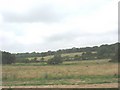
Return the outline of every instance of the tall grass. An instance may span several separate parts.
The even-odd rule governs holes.
[[[76,84],[93,83],[108,83],[117,82],[118,68],[118,67],[117,63],[110,63],[106,61],[108,60],[101,60],[97,62],[98,61],[93,60],[89,61],[70,61],[68,66],[68,62],[65,62],[61,65],[54,65],[56,66],[48,65],[43,66],[41,65],[25,65],[7,65],[3,66],[3,70],[2,74],[3,78],[3,85],[23,85],[24,82],[24,85],[30,85],[30,84],[34,85],[38,85],[55,84]]]

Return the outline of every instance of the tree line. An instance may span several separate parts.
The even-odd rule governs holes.
[[[60,64],[63,61],[79,60],[91,60],[100,59],[104,59],[108,58],[109,59],[113,59],[110,61],[117,61],[119,57],[119,51],[120,43],[114,43],[116,44],[107,45],[109,44],[102,45],[98,47],[98,46],[91,47],[81,48],[75,48],[75,47],[70,49],[66,49],[54,51],[51,51],[39,53],[34,52],[32,53],[22,53],[12,54],[8,52],[2,52],[2,63],[5,64],[9,64],[17,62],[22,62],[26,63],[33,62],[37,62],[37,58],[35,57],[42,57],[41,60],[42,61],[44,61],[44,57],[50,55],[54,55],[54,57],[47,61],[49,62],[46,63],[51,64],[55,63],[53,64],[55,64],[59,62]],[[61,54],[70,53],[75,53],[78,52],[82,52],[82,55],[76,55],[73,57],[66,56],[62,57],[61,58]],[[27,59],[29,57],[34,57],[31,61]]]
[[[83,52],[98,52],[101,56],[102,54],[104,58],[105,57],[109,54],[106,53],[115,53],[115,50],[116,46],[120,43],[117,43],[109,45],[107,44],[99,46],[90,47],[80,48],[76,48],[74,47],[70,49],[60,49],[56,51],[50,51],[50,50],[46,52],[40,52],[42,53],[36,52],[28,53],[30,52],[22,53],[18,53],[14,55],[17,57],[21,57],[25,58],[32,57],[44,57],[50,55],[55,55],[55,53],[66,54],[64,53],[68,53]]]

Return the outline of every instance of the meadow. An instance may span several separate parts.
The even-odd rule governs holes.
[[[2,81],[3,79],[2,85],[5,86],[31,86],[48,85],[77,85],[88,84],[92,84],[117,83],[118,81],[118,63],[115,63],[109,62],[109,59],[104,59],[100,60],[93,60],[71,61],[63,62],[62,64],[58,65],[48,65],[44,62],[40,63],[41,62],[35,63],[17,63],[10,65],[3,65],[2,70]]]

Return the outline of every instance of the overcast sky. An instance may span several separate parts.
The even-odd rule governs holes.
[[[118,0],[0,0],[0,50],[3,50],[8,51],[13,53],[20,52],[34,52],[32,51],[41,52],[51,50],[66,49],[64,48],[81,47],[92,46],[104,44],[109,44],[117,42],[118,40]]]

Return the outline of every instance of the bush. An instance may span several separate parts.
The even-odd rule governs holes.
[[[17,58],[16,61],[16,63],[29,63],[30,62],[29,59],[23,58]]]
[[[63,59],[61,60],[66,61],[70,61],[70,57],[69,56],[65,56],[61,58]]]
[[[44,57],[42,57],[41,60],[41,62],[44,62]]]
[[[14,54],[12,54],[8,52],[2,52],[2,64],[10,64],[15,63],[15,59],[16,59]]]
[[[81,60],[81,57],[79,55],[75,55],[74,58],[74,60]]]
[[[48,60],[47,63],[47,64],[54,65],[59,64],[63,62],[62,58],[60,54],[56,54],[55,56],[54,54],[54,57]]]
[[[95,60],[97,56],[96,53],[88,52],[84,53],[82,53],[82,57],[81,55],[83,61],[84,60],[92,60],[90,59]]]
[[[119,59],[120,55],[117,55],[120,53],[116,52],[114,56],[111,58],[110,62],[120,62],[120,57]]]

